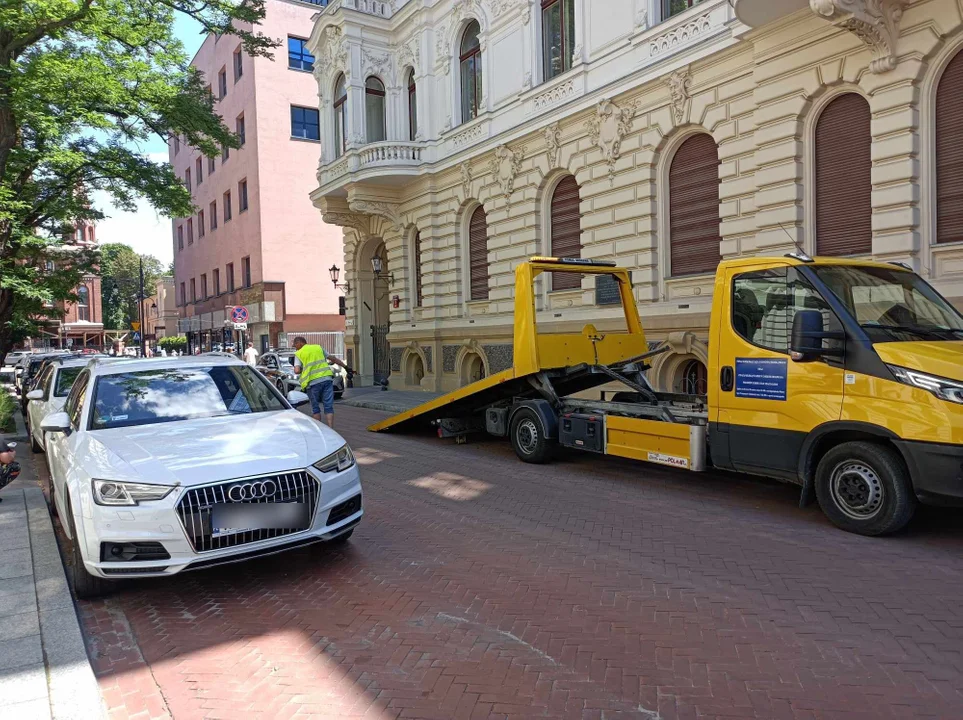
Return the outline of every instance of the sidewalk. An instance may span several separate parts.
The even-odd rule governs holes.
[[[0,439],[19,442],[17,458],[24,468],[19,478],[0,492],[0,606],[0,717],[18,719],[96,719],[105,717],[97,682],[91,669],[48,509],[34,469],[35,457],[31,457],[21,419],[18,414],[18,434],[0,435]]]

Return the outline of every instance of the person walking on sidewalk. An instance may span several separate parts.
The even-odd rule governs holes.
[[[0,490],[18,477],[21,471],[21,467],[19,463],[15,461],[17,443],[4,441],[0,441]],[[0,498],[1,503],[3,498]]]
[[[295,374],[299,377],[302,388],[310,398],[313,417],[317,420],[321,421],[321,410],[323,405],[325,420],[329,427],[334,428],[334,404],[333,371],[329,363],[337,364],[350,373],[354,372],[339,359],[326,353],[320,345],[308,344],[303,337],[296,337],[293,344],[296,349],[294,367]]]
[[[256,367],[259,353],[254,347],[253,342],[247,342],[247,348],[243,354],[244,361],[251,367]]]

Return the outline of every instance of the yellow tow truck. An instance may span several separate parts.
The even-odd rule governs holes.
[[[709,336],[708,394],[703,396],[656,392],[645,379],[646,360],[661,350],[649,351],[627,272],[611,263],[576,259],[532,258],[516,268],[513,367],[373,425],[371,431],[391,431],[430,423],[442,438],[483,431],[510,439],[517,456],[525,462],[548,462],[558,446],[640,460],[693,471],[714,467],[799,483],[802,506],[816,499],[831,521],[844,530],[871,536],[896,532],[910,520],[918,503],[963,506],[963,316],[919,275],[898,264],[794,255],[722,261],[716,273]],[[587,324],[580,333],[537,333],[534,278],[544,272],[607,275],[617,283],[625,321],[623,330],[602,332]],[[586,391],[616,381],[623,390],[606,399],[585,399]]]

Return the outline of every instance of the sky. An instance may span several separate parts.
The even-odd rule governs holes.
[[[114,207],[107,193],[95,192],[92,197],[93,205],[108,216],[97,224],[97,238],[100,243],[122,243],[130,245],[137,253],[155,255],[166,267],[173,259],[173,246],[170,219],[160,216],[146,201],[140,200],[136,212],[124,212]],[[197,22],[179,14],[175,26],[175,33],[184,45],[189,57],[193,57],[204,39]],[[167,146],[164,138],[155,137],[139,148],[155,161],[166,161],[168,157]]]

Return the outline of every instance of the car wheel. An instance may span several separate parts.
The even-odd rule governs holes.
[[[338,400],[342,399],[343,395],[343,392],[334,392],[334,397],[337,401]]]
[[[286,396],[287,392],[286,383],[282,380],[276,380],[276,386],[278,390],[282,395]]]
[[[67,520],[70,524],[71,536],[71,577],[77,598],[82,600],[98,598],[112,593],[115,588],[115,583],[92,575],[86,571],[80,549],[72,512],[70,505],[69,498],[65,498],[67,503],[66,508]]]
[[[816,473],[816,492],[821,509],[838,528],[854,533],[869,536],[890,534],[903,528],[913,516],[917,503],[905,464],[895,450],[884,445],[867,442],[847,442],[831,449],[819,462]]]
[[[510,435],[513,448],[518,458],[525,462],[540,464],[550,461],[555,449],[555,442],[546,437],[540,418],[534,411],[528,408],[522,408],[516,412],[511,424]]]
[[[43,452],[43,449],[36,440],[35,435],[31,432],[29,432],[31,451],[34,453],[39,453]]]

